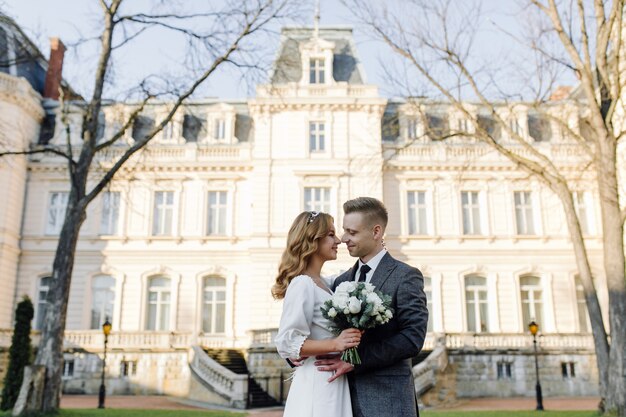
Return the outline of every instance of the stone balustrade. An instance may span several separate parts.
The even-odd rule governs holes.
[[[415,386],[416,394],[420,395],[436,385],[436,372],[444,370],[448,363],[447,351],[445,346],[446,336],[436,336],[428,334],[427,337],[429,348],[425,341],[424,349],[432,350],[428,357],[418,364],[414,366],[412,370]]]
[[[286,86],[277,86],[265,85],[257,87],[257,97],[297,98],[316,97],[347,97],[356,98],[361,97],[365,98],[372,97],[378,97],[378,87],[369,85],[360,85],[356,86],[345,83],[339,83],[332,85],[320,85],[316,84],[308,85],[298,85],[296,82]]]
[[[237,408],[245,408],[248,391],[248,375],[235,374],[211,358],[198,346],[193,346],[191,355],[190,366],[192,370],[200,379],[211,387],[216,392],[229,400],[231,406]]]
[[[389,144],[385,146],[385,153],[388,158],[394,157],[397,162],[422,161],[430,163],[439,162],[459,161],[459,159],[472,160],[482,159],[486,162],[506,161],[505,157],[486,145],[477,145],[473,143],[418,143],[398,148],[396,144]],[[584,149],[574,144],[561,143],[537,148],[538,152],[552,161],[567,164],[575,164],[588,161],[589,157]],[[512,145],[507,148],[518,156],[536,160],[538,156],[530,149],[524,148],[518,145]]]
[[[520,349],[524,350],[533,348],[533,340],[531,335],[527,334],[514,333],[506,334],[501,333],[497,334],[474,334],[460,333],[454,334],[448,333],[446,336],[446,348],[454,350],[467,350]],[[545,334],[537,337],[538,348],[545,350],[594,350],[593,338],[591,334]]]
[[[248,339],[244,338],[236,340],[222,336],[196,335],[189,332],[170,332],[136,331],[112,332],[108,341],[108,348],[115,349],[186,349],[194,345],[200,345],[206,347],[227,348],[267,347],[272,345],[277,332],[276,328],[252,330]],[[532,335],[519,333],[502,333],[486,334],[456,333],[436,334],[428,333],[422,349],[427,350],[434,350],[437,346],[439,337],[445,337],[445,344],[447,349],[455,350],[532,349]],[[537,337],[538,348],[546,350],[594,350],[592,334],[544,334]],[[64,341],[66,348],[80,348],[97,351],[103,349],[104,337],[100,330],[67,330]],[[0,329],[0,347],[9,347],[11,342],[12,330],[8,329]],[[34,346],[39,342],[39,332],[34,331],[31,337]]]

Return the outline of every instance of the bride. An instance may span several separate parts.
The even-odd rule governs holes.
[[[352,412],[348,382],[345,374],[331,383],[327,381],[333,373],[318,371],[314,365],[315,355],[339,352],[358,345],[362,335],[358,329],[346,329],[337,338],[328,330],[329,322],[322,317],[320,308],[325,301],[331,298],[330,281],[320,276],[321,269],[325,261],[337,259],[337,248],[341,241],[336,235],[332,216],[315,211],[302,213],[295,218],[287,237],[287,247],[283,253],[276,282],[272,288],[272,295],[277,299],[284,299],[283,310],[275,343],[279,354],[285,359],[301,358],[302,365],[295,369],[284,412],[284,417],[352,417]]]

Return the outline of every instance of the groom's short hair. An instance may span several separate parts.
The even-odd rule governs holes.
[[[382,202],[372,197],[360,197],[346,201],[343,205],[344,213],[347,214],[355,212],[363,213],[366,220],[370,225],[379,224],[385,229],[388,222],[388,213],[386,208]]]

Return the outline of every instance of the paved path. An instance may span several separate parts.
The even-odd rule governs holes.
[[[169,409],[194,410],[211,408],[216,409],[224,409],[234,411],[243,411],[212,406],[202,403],[189,401],[162,396],[106,396],[106,407],[117,409]],[[501,410],[533,410],[536,405],[534,397],[516,397],[514,398],[487,398],[461,399],[455,404],[441,409],[449,410],[470,411]],[[546,410],[595,410],[599,401],[599,397],[557,397],[544,399],[544,406]],[[96,408],[98,401],[97,396],[85,395],[63,395],[61,402],[61,408]],[[251,417],[282,417],[282,409],[278,408],[264,409],[247,410]]]

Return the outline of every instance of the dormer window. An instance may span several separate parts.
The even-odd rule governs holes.
[[[219,118],[214,120],[214,138],[217,139],[221,140],[225,139],[225,119],[221,118]]]
[[[310,84],[325,84],[325,64],[324,59],[318,58],[311,58],[310,61],[310,81],[309,79]]]

